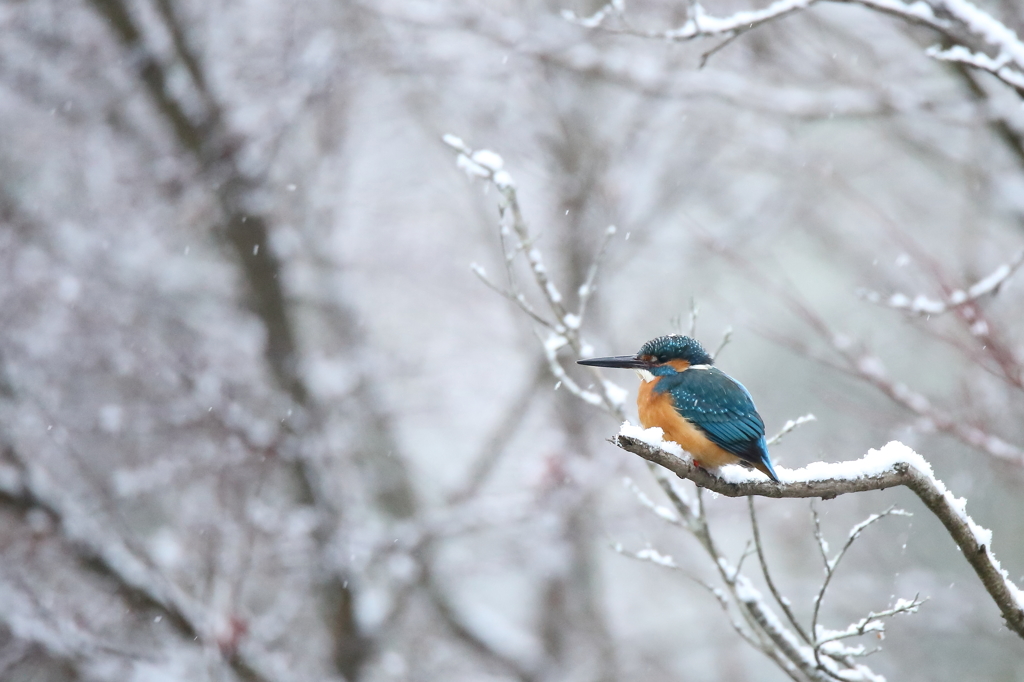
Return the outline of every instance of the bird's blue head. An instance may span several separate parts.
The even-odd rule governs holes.
[[[580,360],[578,364],[606,367],[629,368],[651,372],[658,374],[658,368],[664,368],[664,372],[680,371],[691,365],[709,365],[713,363],[713,359],[698,341],[687,336],[679,335],[665,335],[646,342],[635,356],[621,356]]]
[[[713,359],[699,342],[690,337],[681,335],[667,335],[656,338],[645,343],[637,354],[637,358],[645,359],[655,364],[666,364],[673,360],[681,360],[686,362],[690,365],[709,365],[713,363]]]

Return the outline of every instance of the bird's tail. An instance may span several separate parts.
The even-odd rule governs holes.
[[[769,477],[774,482],[779,483],[780,481],[774,470],[767,447],[765,438],[762,436],[758,444],[760,452],[760,462],[754,463],[754,467]]]
[[[754,468],[760,471],[769,477],[772,481],[779,483],[780,481],[772,466],[771,462],[766,460],[760,463],[755,464]]]

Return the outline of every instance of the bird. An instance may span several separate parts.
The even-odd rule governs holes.
[[[695,463],[703,468],[716,468],[725,464],[738,464],[758,470],[777,483],[779,479],[773,467],[766,443],[764,422],[756,409],[751,395],[741,383],[713,365],[714,360],[698,341],[688,336],[673,334],[651,339],[634,355],[580,359],[577,364],[600,367],[634,369],[642,380],[637,400],[640,421],[644,428],[661,427],[666,439],[675,442],[692,455]]]

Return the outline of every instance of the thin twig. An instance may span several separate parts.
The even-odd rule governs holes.
[[[863,521],[854,526],[849,533],[847,540],[837,554],[830,560],[827,555],[828,546],[822,534],[819,516],[814,508],[812,499],[811,507],[814,524],[814,533],[821,549],[825,564],[826,575],[814,600],[814,606],[812,615],[811,632],[815,634],[814,655],[819,667],[837,679],[842,679],[827,669],[821,658],[821,643],[818,639],[820,608],[827,590],[839,564],[853,543],[867,527],[881,519],[891,515],[909,515],[905,511],[897,509],[893,506],[878,514],[873,514]]]
[[[729,327],[724,331],[722,339],[715,351],[712,354],[712,359],[716,361],[721,353],[731,340],[733,331],[731,327]]]
[[[743,31],[736,31],[736,32],[728,36],[717,45],[701,54],[701,56],[698,67],[699,69],[703,69],[711,57],[726,47],[742,35]]]
[[[828,553],[829,551],[829,546],[825,538],[821,529],[820,518],[815,507],[812,498],[810,509],[813,525],[813,533],[821,558],[822,558],[827,579],[830,573]]]
[[[605,231],[602,239],[593,261],[588,271],[585,281],[578,289],[579,305],[576,316],[580,321],[584,318],[587,306],[596,289],[596,281],[598,273],[612,239],[618,230],[614,225],[610,225]]]
[[[486,270],[481,266],[474,264],[470,266],[475,275],[489,288],[508,300],[514,303],[526,314],[537,323],[545,327],[554,330],[554,325],[537,313],[521,293],[509,290],[503,289],[488,278],[486,274]]]
[[[747,498],[753,533],[753,538],[764,578],[767,585],[775,600],[783,611],[792,627],[809,646],[813,643],[807,633],[806,633],[793,613],[789,600],[782,596],[775,585],[768,567],[760,537],[759,525],[757,519],[754,502],[754,498],[751,496]]]
[[[657,504],[650,499],[628,476],[623,482],[626,488],[632,492],[640,503],[651,511],[660,518],[674,525],[682,526],[684,524],[679,515],[668,508]]]
[[[787,420],[779,432],[766,441],[767,445],[774,445],[780,443],[783,437],[805,423],[816,421],[816,417],[812,414],[808,413],[799,417],[794,420]]]

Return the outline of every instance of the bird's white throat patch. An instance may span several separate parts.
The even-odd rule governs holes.
[[[649,382],[654,381],[656,377],[649,370],[643,369],[635,369],[637,375],[645,382]]]

